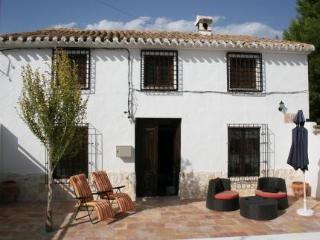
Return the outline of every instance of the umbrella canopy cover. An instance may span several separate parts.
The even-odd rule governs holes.
[[[292,143],[287,163],[292,166],[295,170],[300,169],[303,171],[308,170],[309,159],[308,158],[308,130],[304,127],[305,119],[302,110],[299,110],[293,122],[297,125],[296,126],[292,131]]]

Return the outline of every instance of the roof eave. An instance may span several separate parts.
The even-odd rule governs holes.
[[[112,41],[108,40],[103,41],[99,38],[91,39],[84,41],[66,41],[63,39],[59,40],[45,40],[23,41],[18,39],[14,41],[11,40],[3,41],[0,36],[0,49],[6,49],[19,48],[23,49],[34,48],[44,48],[67,47],[94,48],[169,48],[192,49],[207,49],[226,50],[249,51],[267,51],[288,52],[309,54],[315,50],[314,46],[310,44],[282,44],[270,42],[252,42],[213,40],[209,41],[209,40],[204,41],[188,39],[190,40],[180,39],[144,39],[140,38],[136,40],[128,39],[123,39],[120,41],[116,38],[112,39]]]

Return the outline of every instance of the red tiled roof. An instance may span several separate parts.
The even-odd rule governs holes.
[[[310,44],[296,42],[276,39],[268,39],[251,36],[237,35],[222,35],[218,34],[204,35],[199,33],[185,32],[148,31],[124,30],[87,30],[75,29],[62,28],[58,29],[45,29],[32,32],[27,32],[11,33],[0,35],[0,48],[12,44],[18,44],[28,46],[25,44],[43,43],[60,45],[64,43],[72,43],[76,45],[86,44],[89,48],[93,43],[105,45],[107,44],[130,45],[136,45],[138,44],[155,46],[156,45],[172,45],[197,48],[197,47],[230,48],[245,48],[249,49],[260,48],[280,50],[310,52],[314,50],[314,46]]]

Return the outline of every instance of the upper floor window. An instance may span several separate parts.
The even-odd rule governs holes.
[[[86,90],[90,89],[90,50],[88,49],[80,49],[66,48],[68,49],[63,49],[68,55],[71,60],[75,62],[77,66],[78,80],[80,86],[82,90]]]
[[[161,50],[141,50],[141,89],[145,90],[168,91],[174,91],[178,90],[178,64],[177,55],[178,55],[177,51]]]
[[[258,53],[227,53],[228,89],[228,91],[235,91],[260,92],[263,90],[262,71],[262,55]]]

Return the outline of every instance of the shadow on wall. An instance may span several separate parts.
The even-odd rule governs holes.
[[[18,201],[46,201],[47,197],[47,187],[45,183],[45,173],[46,169],[44,165],[23,147],[19,145],[18,138],[8,129],[5,126],[1,125],[1,149],[2,153],[1,157],[3,169],[2,180],[13,180],[17,182],[19,189],[19,194]],[[54,200],[63,200],[70,199],[70,194],[65,190],[69,190],[68,189],[57,184],[54,187]]]
[[[288,66],[286,65],[293,66],[306,66],[307,64],[307,60],[302,58],[297,58],[296,55],[289,55],[281,54],[283,55],[275,54],[268,54],[267,60],[265,60],[267,64],[274,64],[278,66],[282,65],[283,66]]]
[[[24,61],[28,63],[34,60],[37,60],[46,61],[50,60],[51,56],[47,55],[49,54],[44,54],[39,52],[33,51],[34,52],[29,51],[26,53],[21,53],[21,51],[14,52],[12,51],[11,50],[10,54],[15,60],[20,61]],[[8,53],[7,55],[9,55]]]
[[[188,53],[190,54],[184,54],[181,57],[183,60],[184,61],[188,63],[190,62],[195,63],[226,63],[226,54],[217,54],[219,55],[214,54],[214,56],[211,52],[207,52],[207,54],[204,54],[204,52],[201,52],[201,54],[197,52],[193,53],[193,52]]]
[[[319,166],[318,171],[317,183],[316,190],[316,198],[319,198],[320,200],[320,160],[319,158],[318,165]]]
[[[20,63],[18,62],[24,62],[24,66],[32,62],[37,61],[41,64],[45,62],[47,69],[50,72],[52,61],[51,50],[46,49],[42,50],[47,52],[41,52],[41,50],[24,52],[20,50],[16,52],[17,51],[4,51],[1,56],[0,54],[0,59],[3,63],[1,67],[0,68],[0,73],[1,73],[8,78],[10,82],[14,80],[10,77],[10,71],[14,71],[19,66],[15,66],[14,62]],[[94,94],[96,89],[96,75],[95,68],[96,70],[95,63],[96,63],[92,57],[91,61],[90,72],[90,89],[88,90],[83,90],[82,93],[86,95],[90,94]],[[11,61],[13,58],[15,61]],[[3,59],[1,58],[5,59],[7,60],[1,60]],[[49,50],[49,55],[48,53]]]
[[[92,58],[91,56],[90,60],[90,64],[89,69],[90,69],[89,74],[90,74],[89,79],[89,89],[84,89],[81,91],[83,95],[86,95],[95,94],[96,90],[96,58]]]
[[[18,138],[8,129],[5,126],[1,125],[2,150],[2,158],[4,165],[4,171],[8,173],[45,173],[45,167],[25,149],[18,143]]]
[[[274,64],[278,66],[282,65],[285,66],[289,65],[290,66],[306,66],[307,64],[307,60],[303,58],[297,58],[295,54],[295,56],[290,55],[286,55],[272,54],[268,54],[265,58],[263,54],[263,61],[268,64]],[[182,57],[184,61],[188,62],[197,63],[222,63],[226,64],[226,52],[221,52],[221,54],[214,54],[214,56],[211,52],[207,52],[207,54],[203,53],[200,54],[196,52],[195,53],[191,53],[187,55],[187,54]]]
[[[22,51],[2,51],[0,54],[0,61],[2,62],[0,70],[1,75],[2,73],[11,83],[13,80],[10,74],[11,70],[15,70],[17,66],[14,65],[11,60],[13,59],[19,62],[23,61],[27,64],[31,62],[33,60],[37,60],[48,61],[50,57],[48,54],[45,54],[33,52],[29,52],[26,54],[20,52]]]
[[[89,172],[91,172],[103,169],[103,134],[96,127],[89,123],[88,128],[88,158]]]

